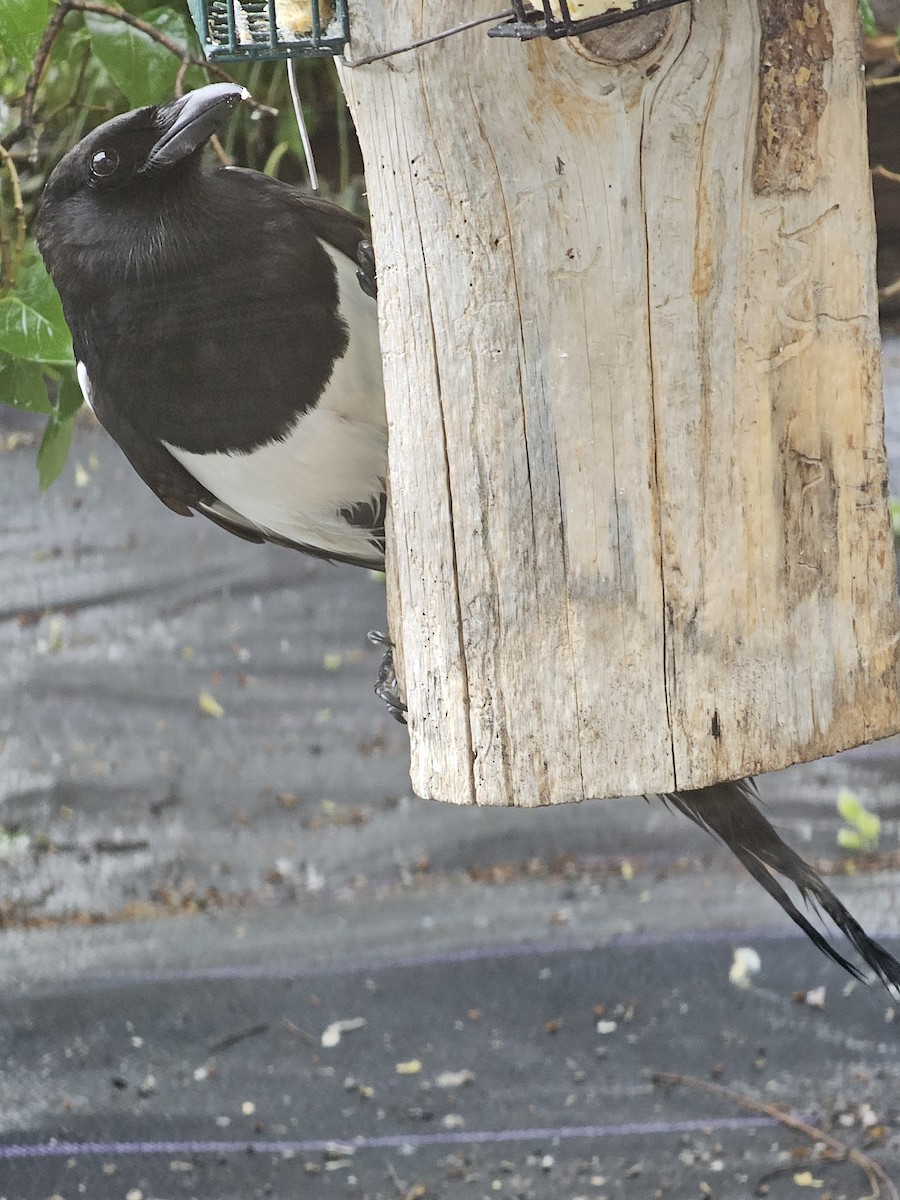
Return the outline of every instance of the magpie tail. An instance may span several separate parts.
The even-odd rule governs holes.
[[[662,795],[663,801],[721,840],[754,878],[775,900],[821,951],[857,979],[866,979],[861,970],[837,951],[797,907],[773,872],[794,885],[807,906],[827,915],[882,983],[890,989],[900,989],[900,963],[882,946],[868,935],[815,870],[785,843],[757,807],[758,794],[754,781],[748,778],[736,782],[716,784],[705,788]]]

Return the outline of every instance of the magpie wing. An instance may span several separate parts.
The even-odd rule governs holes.
[[[84,361],[79,360],[77,374],[84,399],[102,425],[118,445],[137,474],[165,505],[179,515],[193,516],[195,511],[207,516],[238,536],[259,543],[266,540],[264,534],[234,513],[216,512],[213,508],[218,502],[169,452],[163,444],[148,438],[136,431],[116,405],[105,402],[102,391],[92,387]]]
[[[352,565],[376,568],[381,566],[384,550],[373,543],[373,555],[367,558],[335,555],[318,547],[291,540],[255,525],[203,487],[192,474],[175,459],[162,443],[149,439],[134,429],[115,406],[103,403],[103,396],[90,386],[84,367],[79,363],[79,380],[85,400],[103,426],[120,448],[136,473],[167,507],[181,516],[202,515],[228,532],[245,540],[259,544],[267,542],[284,546],[329,561],[345,561]],[[374,518],[368,514],[359,514],[359,524]]]
[[[352,263],[357,263],[360,244],[368,239],[368,230],[365,222],[344,208],[323,198],[299,192],[294,186],[245,168],[229,167],[222,169],[230,175],[248,176],[248,182],[256,192],[265,191],[273,201],[301,211],[314,235],[344,254]]]

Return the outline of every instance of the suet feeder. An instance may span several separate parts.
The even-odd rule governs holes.
[[[189,0],[190,11],[207,59],[214,62],[267,60],[334,56],[342,53],[349,37],[347,0]]]
[[[362,146],[376,257],[389,434],[388,604],[400,681],[409,709],[413,788],[419,795],[462,803],[533,806],[587,798],[696,788],[820,757],[900,731],[900,616],[887,487],[874,261],[875,233],[867,155],[857,0],[695,0],[576,37],[488,38],[472,30],[383,64],[370,57],[493,12],[489,1],[350,0],[353,70],[336,60]],[[510,33],[561,21],[562,0],[539,1],[536,20],[518,6]],[[588,6],[568,0],[569,19]]]

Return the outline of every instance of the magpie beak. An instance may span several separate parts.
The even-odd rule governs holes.
[[[220,130],[239,103],[251,95],[245,88],[230,82],[209,85],[191,92],[181,99],[158,109],[158,119],[163,131],[147,156],[145,170],[165,169],[173,166],[204,146],[210,136]]]

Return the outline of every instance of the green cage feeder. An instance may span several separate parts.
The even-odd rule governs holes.
[[[190,11],[208,61],[248,61],[333,56],[341,54],[349,38],[348,0],[189,0]]]

